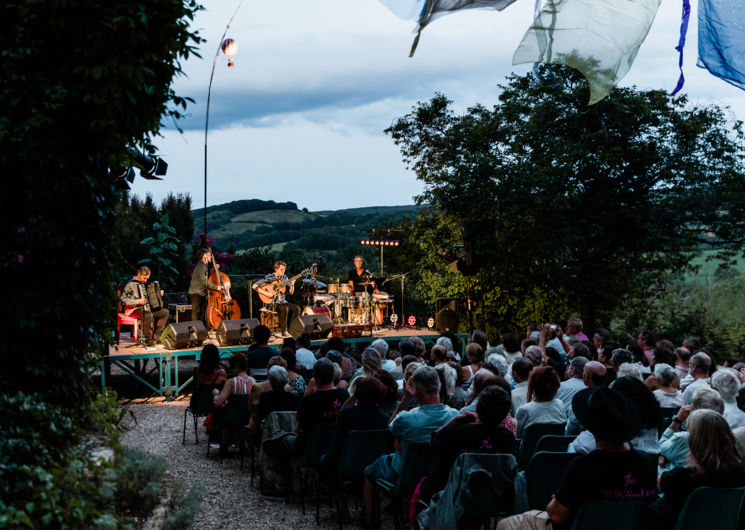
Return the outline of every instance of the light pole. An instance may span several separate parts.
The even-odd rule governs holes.
[[[233,57],[236,53],[238,48],[237,42],[232,39],[226,39],[225,37],[233,21],[244,0],[240,0],[239,4],[230,19],[221,38],[213,63],[208,88],[208,93],[206,107],[205,132],[204,143],[204,206],[203,219],[204,245],[207,246],[207,208],[208,156],[208,144],[207,140],[208,136],[209,117],[209,113],[211,93],[211,88],[217,61],[221,52],[225,53],[228,57],[228,67],[234,66]]]

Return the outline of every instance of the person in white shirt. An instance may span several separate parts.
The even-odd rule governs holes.
[[[311,340],[309,334],[303,334],[297,338],[296,343],[297,347],[296,354],[297,365],[303,366],[307,372],[312,371],[316,362],[316,358],[313,352],[309,349],[311,344]]]
[[[511,390],[512,410],[511,414],[514,415],[518,408],[527,402],[527,397],[530,375],[533,369],[533,365],[527,358],[521,357],[511,364],[512,379],[518,384]]]
[[[564,404],[568,411],[571,407],[572,399],[577,392],[587,387],[583,380],[583,376],[584,368],[589,359],[580,356],[575,358],[571,361],[566,373],[567,379],[561,383],[558,391],[557,396]]]
[[[683,396],[682,392],[674,387],[675,378],[677,377],[676,370],[668,364],[661,363],[655,365],[654,374],[648,377],[645,383],[652,392],[662,408],[668,408],[679,407],[683,405]]]
[[[522,438],[525,434],[527,428],[531,425],[539,423],[546,423],[565,424],[567,417],[563,402],[555,397],[560,383],[558,375],[552,367],[537,367],[532,372],[528,387],[528,402],[517,408],[515,418],[517,425],[517,437]]]
[[[379,338],[372,342],[370,346],[375,349],[380,353],[382,369],[386,371],[391,372],[397,367],[395,361],[388,359],[387,356],[389,349],[388,342],[381,338]]]
[[[705,352],[698,352],[690,358],[690,375],[693,377],[694,381],[687,386],[682,397],[685,405],[691,404],[691,399],[696,389],[702,386],[710,386],[709,376],[709,372],[712,362],[710,357]]]
[[[713,373],[711,380],[711,387],[719,391],[721,397],[724,403],[724,409],[723,416],[732,429],[745,426],[745,413],[737,407],[736,396],[740,386],[738,374],[736,371],[730,368],[722,368]]]

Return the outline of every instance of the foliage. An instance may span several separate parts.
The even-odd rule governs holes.
[[[150,136],[158,133],[163,116],[177,117],[187,101],[172,90],[172,78],[181,72],[180,61],[191,55],[200,39],[188,29],[198,6],[193,0],[93,1],[89,2],[8,0],[0,5],[0,165],[9,179],[0,200],[4,241],[0,269],[5,277],[3,327],[0,415],[3,427],[0,439],[3,515],[12,527],[23,523],[40,528],[115,526],[104,505],[114,490],[107,488],[107,467],[93,468],[89,459],[76,453],[79,436],[75,426],[84,425],[92,406],[89,370],[105,343],[113,318],[112,240],[117,192],[113,168],[122,167],[131,148],[151,149]],[[18,392],[30,388],[38,394],[31,398]],[[55,280],[51,290],[44,278]]]
[[[685,97],[672,97],[663,92],[618,88],[600,103],[586,108],[587,86],[579,74],[565,67],[541,66],[539,75],[510,76],[500,95],[499,104],[490,109],[478,105],[457,116],[450,108],[450,102],[440,94],[416,107],[386,130],[401,149],[404,160],[426,187],[418,202],[433,205],[429,254],[472,263],[471,273],[478,271],[482,290],[496,300],[516,300],[515,308],[501,311],[508,322],[516,323],[527,300],[539,293],[546,300],[550,318],[568,309],[581,313],[591,330],[598,319],[607,318],[620,301],[670,270],[682,270],[703,243],[717,248],[722,259],[732,258],[745,242],[745,194],[742,185],[744,145],[741,124],[730,121],[724,110],[714,106],[689,106]]]
[[[155,235],[143,239],[140,243],[149,247],[149,258],[141,259],[138,265],[154,263],[153,275],[159,279],[163,288],[167,288],[176,286],[179,273],[175,266],[178,256],[180,241],[175,235],[177,230],[169,225],[169,215],[166,213],[157,221],[152,225],[152,231]]]

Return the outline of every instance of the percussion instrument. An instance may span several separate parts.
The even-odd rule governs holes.
[[[327,292],[330,294],[350,294],[351,290],[349,285],[347,284],[332,283],[327,286]]]
[[[321,293],[317,293],[313,295],[313,299],[314,303],[319,304],[319,303],[328,306],[332,305],[336,299],[333,295]]]
[[[316,289],[317,290],[324,290],[327,288],[327,284],[324,283],[317,280],[314,280],[310,278],[307,278],[302,280],[303,284],[305,284]]]

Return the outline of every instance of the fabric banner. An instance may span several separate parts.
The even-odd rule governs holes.
[[[426,0],[378,0],[382,4],[398,17],[405,20],[418,20],[423,10]]]
[[[604,98],[616,84],[629,70],[651,26],[662,0],[546,0],[544,6],[523,38],[513,57],[513,65],[529,62],[537,62],[567,65],[581,72],[588,81],[590,88],[589,106]]]
[[[514,2],[516,0],[427,0],[419,18],[419,23],[416,36],[410,52],[411,58],[414,54],[422,31],[426,25],[438,18],[458,10],[480,8],[486,8],[498,10],[502,10]]]
[[[745,6],[741,0],[700,0],[698,6],[698,66],[707,69],[710,73],[739,88],[745,89]]]

